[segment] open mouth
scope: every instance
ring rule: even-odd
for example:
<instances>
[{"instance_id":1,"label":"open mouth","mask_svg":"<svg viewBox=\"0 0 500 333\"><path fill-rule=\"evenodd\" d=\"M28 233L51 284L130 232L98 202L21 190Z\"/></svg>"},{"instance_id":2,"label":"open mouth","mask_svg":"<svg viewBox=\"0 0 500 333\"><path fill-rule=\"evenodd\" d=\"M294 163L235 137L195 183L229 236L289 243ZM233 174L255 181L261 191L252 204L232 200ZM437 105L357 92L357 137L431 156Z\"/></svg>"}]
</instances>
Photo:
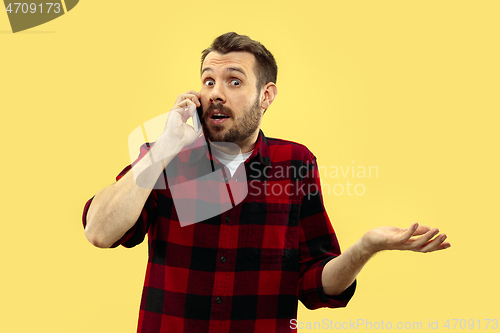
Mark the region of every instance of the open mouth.
<instances>
[{"instance_id":1,"label":"open mouth","mask_svg":"<svg viewBox=\"0 0 500 333\"><path fill-rule=\"evenodd\" d=\"M229 119L232 118L220 110L214 110L210 112L209 116L209 120L211 124L216 125L221 125Z\"/></svg>"},{"instance_id":2,"label":"open mouth","mask_svg":"<svg viewBox=\"0 0 500 333\"><path fill-rule=\"evenodd\" d=\"M222 119L226 119L230 117L226 115L221 113L214 113L211 117L211 119L218 120Z\"/></svg>"}]
</instances>

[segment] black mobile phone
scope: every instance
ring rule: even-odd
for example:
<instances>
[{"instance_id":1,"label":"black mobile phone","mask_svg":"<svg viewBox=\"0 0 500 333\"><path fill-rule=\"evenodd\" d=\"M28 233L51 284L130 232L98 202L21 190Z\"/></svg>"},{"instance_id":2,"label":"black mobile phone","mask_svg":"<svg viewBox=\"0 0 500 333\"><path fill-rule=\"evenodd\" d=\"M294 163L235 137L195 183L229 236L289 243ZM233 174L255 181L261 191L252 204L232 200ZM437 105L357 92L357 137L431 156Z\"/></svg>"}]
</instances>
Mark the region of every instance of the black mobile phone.
<instances>
[{"instance_id":1,"label":"black mobile phone","mask_svg":"<svg viewBox=\"0 0 500 333\"><path fill-rule=\"evenodd\" d=\"M201 120L203 112L202 108L201 103L200 101L200 107L197 107L196 111L197 111L195 115L193 117L193 122L194 128L197 133L200 131L201 125L200 118Z\"/></svg>"}]
</instances>

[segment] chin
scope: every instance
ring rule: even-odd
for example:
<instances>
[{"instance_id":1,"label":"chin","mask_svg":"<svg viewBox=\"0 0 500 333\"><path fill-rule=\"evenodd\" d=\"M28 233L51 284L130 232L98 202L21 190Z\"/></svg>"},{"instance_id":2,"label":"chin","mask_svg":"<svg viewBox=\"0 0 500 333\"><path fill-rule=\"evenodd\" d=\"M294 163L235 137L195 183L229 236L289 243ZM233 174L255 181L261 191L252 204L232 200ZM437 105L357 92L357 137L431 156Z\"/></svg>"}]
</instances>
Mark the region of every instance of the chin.
<instances>
[{"instance_id":1,"label":"chin","mask_svg":"<svg viewBox=\"0 0 500 333\"><path fill-rule=\"evenodd\" d=\"M224 142L224 138L227 131L226 131L221 128L220 128L216 130L212 129L208 129L204 130L205 136L212 142Z\"/></svg>"}]
</instances>

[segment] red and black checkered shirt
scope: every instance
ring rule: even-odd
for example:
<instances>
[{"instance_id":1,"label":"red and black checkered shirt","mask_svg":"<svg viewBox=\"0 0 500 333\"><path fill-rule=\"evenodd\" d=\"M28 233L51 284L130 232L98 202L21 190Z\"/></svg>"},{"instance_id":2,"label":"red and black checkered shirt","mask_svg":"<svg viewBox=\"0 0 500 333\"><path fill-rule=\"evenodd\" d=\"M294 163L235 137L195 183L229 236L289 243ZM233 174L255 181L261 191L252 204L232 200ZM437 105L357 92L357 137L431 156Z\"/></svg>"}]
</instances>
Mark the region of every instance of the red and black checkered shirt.
<instances>
[{"instance_id":1,"label":"red and black checkered shirt","mask_svg":"<svg viewBox=\"0 0 500 333\"><path fill-rule=\"evenodd\" d=\"M341 253L337 239L324 207L315 156L304 146L293 142L265 137L261 130L252 155L225 181L236 189L246 175L248 194L232 208L214 217L181 227L169 188L152 190L136 223L114 246L132 247L142 242L148 233L149 256L139 315L138 332L293 332L291 320L297 318L298 299L309 309L344 307L353 295L356 281L339 296L324 295L321 282L322 270L326 263ZM181 168L194 175L200 176L197 166L200 159L212 159L206 146L184 150L166 168ZM116 178L117 182L149 151L151 144L143 144L138 160L125 168ZM213 167L224 170L226 175L230 175L226 167L213 158ZM86 203L83 214L83 224L86 225L86 214L93 198Z\"/></svg>"}]
</instances>

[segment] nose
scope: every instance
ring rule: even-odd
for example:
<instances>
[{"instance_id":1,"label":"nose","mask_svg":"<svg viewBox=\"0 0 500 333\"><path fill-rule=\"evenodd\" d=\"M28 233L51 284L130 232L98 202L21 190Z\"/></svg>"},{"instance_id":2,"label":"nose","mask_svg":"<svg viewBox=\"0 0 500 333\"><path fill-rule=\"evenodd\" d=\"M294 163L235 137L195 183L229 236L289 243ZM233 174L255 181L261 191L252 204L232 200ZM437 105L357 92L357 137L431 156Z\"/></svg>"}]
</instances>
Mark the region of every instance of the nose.
<instances>
[{"instance_id":1,"label":"nose","mask_svg":"<svg viewBox=\"0 0 500 333\"><path fill-rule=\"evenodd\" d=\"M214 103L218 102L225 103L226 99L225 94L221 85L216 84L212 89L210 95L210 100Z\"/></svg>"}]
</instances>

